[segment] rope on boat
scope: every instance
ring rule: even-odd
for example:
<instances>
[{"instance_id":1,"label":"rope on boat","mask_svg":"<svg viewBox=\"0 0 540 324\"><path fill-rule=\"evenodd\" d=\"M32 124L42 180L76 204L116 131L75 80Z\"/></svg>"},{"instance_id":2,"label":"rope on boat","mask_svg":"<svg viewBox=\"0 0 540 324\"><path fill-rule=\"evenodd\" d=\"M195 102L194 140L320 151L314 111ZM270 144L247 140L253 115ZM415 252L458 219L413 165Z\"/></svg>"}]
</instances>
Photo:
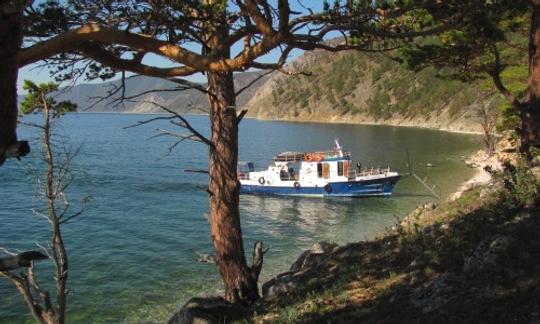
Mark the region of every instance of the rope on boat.
<instances>
[{"instance_id":1,"label":"rope on boat","mask_svg":"<svg viewBox=\"0 0 540 324\"><path fill-rule=\"evenodd\" d=\"M416 179L438 199L441 199L441 189L435 184L427 176L423 179L414 173L411 172L410 175L411 175Z\"/></svg>"},{"instance_id":2,"label":"rope on boat","mask_svg":"<svg viewBox=\"0 0 540 324\"><path fill-rule=\"evenodd\" d=\"M440 200L442 195L442 192L440 187L438 186L427 176L422 179L416 174L412 171L412 166L410 160L409 151L407 148L406 151L407 157L408 175L411 175L419 182L434 196L438 199Z\"/></svg>"}]
</instances>

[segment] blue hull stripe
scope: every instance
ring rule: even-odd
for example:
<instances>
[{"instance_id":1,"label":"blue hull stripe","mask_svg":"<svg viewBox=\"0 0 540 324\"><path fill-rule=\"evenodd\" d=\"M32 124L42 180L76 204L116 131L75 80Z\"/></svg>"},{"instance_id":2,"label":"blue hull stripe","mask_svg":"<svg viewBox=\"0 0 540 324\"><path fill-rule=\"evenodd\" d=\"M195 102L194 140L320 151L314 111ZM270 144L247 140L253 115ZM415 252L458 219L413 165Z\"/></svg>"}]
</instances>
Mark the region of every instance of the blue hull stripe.
<instances>
[{"instance_id":1,"label":"blue hull stripe","mask_svg":"<svg viewBox=\"0 0 540 324\"><path fill-rule=\"evenodd\" d=\"M302 196L317 196L340 197L384 196L391 195L394 186L401 176L396 176L378 179L359 181L337 182L331 183L325 187L301 187L297 188L291 187L260 185L250 185L242 184L240 188L240 194L247 194L281 195Z\"/></svg>"}]
</instances>

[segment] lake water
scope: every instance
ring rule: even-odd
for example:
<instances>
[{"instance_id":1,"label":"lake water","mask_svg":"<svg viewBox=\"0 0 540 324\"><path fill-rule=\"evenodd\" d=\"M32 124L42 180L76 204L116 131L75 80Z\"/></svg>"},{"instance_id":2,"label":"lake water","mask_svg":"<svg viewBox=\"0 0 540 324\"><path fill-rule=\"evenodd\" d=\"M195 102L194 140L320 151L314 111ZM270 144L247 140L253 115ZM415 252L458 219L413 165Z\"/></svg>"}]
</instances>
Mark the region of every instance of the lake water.
<instances>
[{"instance_id":1,"label":"lake water","mask_svg":"<svg viewBox=\"0 0 540 324\"><path fill-rule=\"evenodd\" d=\"M70 257L69 323L143 323L165 322L191 295L220 292L221 284L215 265L196 262L197 255L213 253L209 235L207 194L199 188L208 182L205 174L183 173L183 169L203 169L207 167L207 148L202 144L191 142L182 143L169 154L169 147L175 139L163 137L148 139L160 129L176 130L166 120L130 129L122 127L156 116L115 114L68 114L55 124L58 142L67 142L72 149L83 145L73 164L75 180L67 193L74 205L88 194L92 197L83 216L63 228L66 246ZM408 128L330 124L273 122L244 119L240 128L240 160L252 160L260 167L265 167L276 152L285 151L322 150L332 148L335 137L364 166L388 166L399 171L406 171L406 151L408 147L416 173L428 176L441 187L445 198L473 173L462 161L463 157L481 147L481 139L477 136ZM301 252L320 240L343 243L372 238L404 216L417 205L434 200L423 187L410 176L398 182L392 198L290 198L242 196L240 205L244 238L249 260L254 241L261 240L270 247L263 266L262 282L287 269ZM20 162L10 161L0 169L0 246L16 250L36 249L35 241L46 245L48 225L43 219L32 214L31 209L43 209L33 174L41 167L38 132L22 125L19 137L32 140L33 153ZM0 323L32 322L16 290L4 279L0 278ZM193 126L208 134L208 118L203 116L188 117ZM38 264L41 282L46 282L50 269L49 261ZM36 116L28 116L25 121L39 120ZM435 167L427 168L425 163L431 163Z\"/></svg>"}]
</instances>

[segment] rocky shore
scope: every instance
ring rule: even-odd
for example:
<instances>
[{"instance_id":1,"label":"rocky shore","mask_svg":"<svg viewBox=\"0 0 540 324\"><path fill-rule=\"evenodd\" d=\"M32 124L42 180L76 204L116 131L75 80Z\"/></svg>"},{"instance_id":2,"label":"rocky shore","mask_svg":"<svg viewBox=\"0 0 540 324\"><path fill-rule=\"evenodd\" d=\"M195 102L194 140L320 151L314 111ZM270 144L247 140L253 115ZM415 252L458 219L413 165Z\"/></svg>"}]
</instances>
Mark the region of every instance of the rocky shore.
<instances>
[{"instance_id":1,"label":"rocky shore","mask_svg":"<svg viewBox=\"0 0 540 324\"><path fill-rule=\"evenodd\" d=\"M342 246L327 242L317 243L294 262L288 272L279 275L262 285L262 300L252 308L231 305L220 299L193 299L172 319L170 323L189 323L197 321L210 323L240 321L259 323L273 323L430 322L532 323L540 321L540 210L538 165L531 168L523 168L513 159L512 149L499 147L496 157L488 159L479 153L466 162L479 170L478 174L461 188L459 195L441 205L427 204L416 209L380 237L370 241L353 243Z\"/></svg>"}]
</instances>

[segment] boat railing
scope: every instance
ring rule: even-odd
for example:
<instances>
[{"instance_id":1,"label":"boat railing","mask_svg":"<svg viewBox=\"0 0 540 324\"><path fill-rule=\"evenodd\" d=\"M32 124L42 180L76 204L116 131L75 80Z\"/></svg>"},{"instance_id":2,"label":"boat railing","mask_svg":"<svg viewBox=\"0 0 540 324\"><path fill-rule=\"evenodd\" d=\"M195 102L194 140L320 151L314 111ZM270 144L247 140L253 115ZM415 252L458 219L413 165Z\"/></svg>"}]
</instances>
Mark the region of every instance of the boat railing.
<instances>
[{"instance_id":1,"label":"boat railing","mask_svg":"<svg viewBox=\"0 0 540 324\"><path fill-rule=\"evenodd\" d=\"M349 173L349 178L352 179L359 177L377 175L384 174L390 172L390 168L389 166L385 168L375 167L369 167L363 168L359 170L350 170Z\"/></svg>"},{"instance_id":2,"label":"boat railing","mask_svg":"<svg viewBox=\"0 0 540 324\"><path fill-rule=\"evenodd\" d=\"M247 172L245 172L237 171L237 176L238 180L250 180L250 174L256 172L262 172L267 170L265 169L260 168L256 168L251 171Z\"/></svg>"},{"instance_id":3,"label":"boat railing","mask_svg":"<svg viewBox=\"0 0 540 324\"><path fill-rule=\"evenodd\" d=\"M340 156L340 152L336 150L329 150L327 151L321 151L311 152L307 152L306 155L311 154L319 156L321 156L323 159L331 157L333 158L337 157L344 158L351 158L351 152L343 151L342 151Z\"/></svg>"},{"instance_id":4,"label":"boat railing","mask_svg":"<svg viewBox=\"0 0 540 324\"><path fill-rule=\"evenodd\" d=\"M274 161L277 162L297 162L301 161L304 157L305 153L301 152L285 152L279 154L274 157Z\"/></svg>"},{"instance_id":5,"label":"boat railing","mask_svg":"<svg viewBox=\"0 0 540 324\"><path fill-rule=\"evenodd\" d=\"M334 150L330 150L326 151L302 152L287 152L281 153L275 156L273 160L276 162L282 162L291 163L303 161L313 162L318 162L330 157L335 158L335 157L346 158L351 158L351 152L342 151L340 156L340 151Z\"/></svg>"}]
</instances>

